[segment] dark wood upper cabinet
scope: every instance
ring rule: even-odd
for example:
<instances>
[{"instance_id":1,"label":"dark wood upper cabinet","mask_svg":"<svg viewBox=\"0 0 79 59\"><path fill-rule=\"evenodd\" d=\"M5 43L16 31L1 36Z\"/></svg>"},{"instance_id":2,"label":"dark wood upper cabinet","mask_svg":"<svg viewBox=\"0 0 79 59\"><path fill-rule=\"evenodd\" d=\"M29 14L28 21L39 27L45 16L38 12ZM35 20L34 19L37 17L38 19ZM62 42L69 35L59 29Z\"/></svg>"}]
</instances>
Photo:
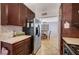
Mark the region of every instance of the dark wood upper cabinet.
<instances>
[{"instance_id":1,"label":"dark wood upper cabinet","mask_svg":"<svg viewBox=\"0 0 79 59\"><path fill-rule=\"evenodd\" d=\"M62 4L63 10L62 9L63 13L63 20L65 20L69 22L71 22L72 16L72 4L70 3L64 3Z\"/></svg>"},{"instance_id":2,"label":"dark wood upper cabinet","mask_svg":"<svg viewBox=\"0 0 79 59\"><path fill-rule=\"evenodd\" d=\"M2 25L6 25L8 22L8 15L7 17L8 13L8 6L5 2L5 4L1 4L1 23Z\"/></svg>"},{"instance_id":3,"label":"dark wood upper cabinet","mask_svg":"<svg viewBox=\"0 0 79 59\"><path fill-rule=\"evenodd\" d=\"M27 16L28 15L27 12L28 12L27 8L24 7L27 7L23 4L20 4L20 13L21 25L24 25L25 24L27 19L28 19Z\"/></svg>"},{"instance_id":4,"label":"dark wood upper cabinet","mask_svg":"<svg viewBox=\"0 0 79 59\"><path fill-rule=\"evenodd\" d=\"M27 18L30 20L34 18L35 16L35 15L28 7L27 10Z\"/></svg>"},{"instance_id":5,"label":"dark wood upper cabinet","mask_svg":"<svg viewBox=\"0 0 79 59\"><path fill-rule=\"evenodd\" d=\"M30 20L30 19L33 19L35 16L35 14L28 7L21 3L8 3L7 6L5 5L5 3L0 5L2 5L2 8L4 8L4 9L2 9L3 12L1 13L4 14L2 16L3 17L1 20L3 25L5 24L5 25L17 25L17 26L24 26L25 23L26 23L26 20ZM6 9L8 9L8 12L6 12ZM6 20L5 22L2 21ZM6 6L4 7L4 6ZM5 18L3 19L3 18ZM7 8L6 7L7 7ZM7 13L7 14L6 14Z\"/></svg>"},{"instance_id":6,"label":"dark wood upper cabinet","mask_svg":"<svg viewBox=\"0 0 79 59\"><path fill-rule=\"evenodd\" d=\"M61 4L62 6L62 36L69 37L79 37L79 3L65 3ZM69 21L70 27L66 29L65 27L64 29L64 24L67 20L68 23Z\"/></svg>"},{"instance_id":7,"label":"dark wood upper cabinet","mask_svg":"<svg viewBox=\"0 0 79 59\"><path fill-rule=\"evenodd\" d=\"M78 28L79 28L79 3L72 3L72 26Z\"/></svg>"},{"instance_id":8,"label":"dark wood upper cabinet","mask_svg":"<svg viewBox=\"0 0 79 59\"><path fill-rule=\"evenodd\" d=\"M8 25L20 25L20 17L19 14L20 16L20 11L19 4L15 3L12 4L11 2L9 5L8 3Z\"/></svg>"},{"instance_id":9,"label":"dark wood upper cabinet","mask_svg":"<svg viewBox=\"0 0 79 59\"><path fill-rule=\"evenodd\" d=\"M64 3L62 4L63 6L63 20L65 20L71 22L73 24L75 22L79 22L79 3Z\"/></svg>"},{"instance_id":10,"label":"dark wood upper cabinet","mask_svg":"<svg viewBox=\"0 0 79 59\"><path fill-rule=\"evenodd\" d=\"M70 34L70 30L69 29L65 29L64 27L64 23L67 22L71 23L72 17L72 4L70 3L63 3L62 5L61 3L62 15L62 19L61 17L62 23L62 36L70 36L67 34Z\"/></svg>"}]
</instances>

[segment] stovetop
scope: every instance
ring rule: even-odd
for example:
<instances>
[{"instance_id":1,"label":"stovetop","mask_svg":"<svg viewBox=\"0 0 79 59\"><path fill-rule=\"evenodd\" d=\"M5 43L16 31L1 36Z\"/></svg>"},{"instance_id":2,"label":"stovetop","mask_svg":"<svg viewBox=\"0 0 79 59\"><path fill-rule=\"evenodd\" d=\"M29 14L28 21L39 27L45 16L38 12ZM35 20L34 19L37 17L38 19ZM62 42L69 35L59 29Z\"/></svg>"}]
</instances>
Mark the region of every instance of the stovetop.
<instances>
[{"instance_id":1,"label":"stovetop","mask_svg":"<svg viewBox=\"0 0 79 59\"><path fill-rule=\"evenodd\" d=\"M79 45L71 44L69 44L69 46L73 51L76 55L79 55Z\"/></svg>"}]
</instances>

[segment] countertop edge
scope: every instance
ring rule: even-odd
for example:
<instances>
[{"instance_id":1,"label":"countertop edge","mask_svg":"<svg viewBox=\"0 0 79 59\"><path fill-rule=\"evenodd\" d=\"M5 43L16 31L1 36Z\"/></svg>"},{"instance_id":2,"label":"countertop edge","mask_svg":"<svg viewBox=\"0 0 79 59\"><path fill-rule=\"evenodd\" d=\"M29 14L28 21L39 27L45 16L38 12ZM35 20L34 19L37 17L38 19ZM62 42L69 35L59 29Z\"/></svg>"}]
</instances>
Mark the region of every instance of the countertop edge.
<instances>
[{"instance_id":1,"label":"countertop edge","mask_svg":"<svg viewBox=\"0 0 79 59\"><path fill-rule=\"evenodd\" d=\"M13 44L21 41L31 37L31 35L22 35L24 36L20 36L14 37L9 39L3 40L0 42L10 43L8 44ZM25 36L23 37L26 37L22 39L20 38L22 40L17 40L18 38L21 37ZM14 40L15 38L15 41L11 42L10 41ZM17 38L17 39L16 39L16 38Z\"/></svg>"}]
</instances>

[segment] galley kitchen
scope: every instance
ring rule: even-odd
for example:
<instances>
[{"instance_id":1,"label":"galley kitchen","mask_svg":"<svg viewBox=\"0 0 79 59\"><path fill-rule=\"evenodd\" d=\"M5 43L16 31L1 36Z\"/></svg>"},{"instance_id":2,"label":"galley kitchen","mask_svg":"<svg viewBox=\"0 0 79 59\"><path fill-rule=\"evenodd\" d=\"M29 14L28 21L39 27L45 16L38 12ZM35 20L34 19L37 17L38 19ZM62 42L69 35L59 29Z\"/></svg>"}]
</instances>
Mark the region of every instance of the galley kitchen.
<instances>
[{"instance_id":1,"label":"galley kitchen","mask_svg":"<svg viewBox=\"0 0 79 59\"><path fill-rule=\"evenodd\" d=\"M0 55L79 55L79 3L0 3Z\"/></svg>"}]
</instances>

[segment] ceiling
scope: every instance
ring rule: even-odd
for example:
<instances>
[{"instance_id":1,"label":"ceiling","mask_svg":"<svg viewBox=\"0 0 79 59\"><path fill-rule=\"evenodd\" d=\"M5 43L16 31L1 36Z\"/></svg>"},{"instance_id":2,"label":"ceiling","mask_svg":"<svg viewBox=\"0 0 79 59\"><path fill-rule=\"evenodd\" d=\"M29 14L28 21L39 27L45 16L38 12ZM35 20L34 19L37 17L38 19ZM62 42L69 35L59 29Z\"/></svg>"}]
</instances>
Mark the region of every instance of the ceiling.
<instances>
[{"instance_id":1,"label":"ceiling","mask_svg":"<svg viewBox=\"0 0 79 59\"><path fill-rule=\"evenodd\" d=\"M34 12L35 12L37 18L38 17L54 17L58 15L59 13L59 11L60 3L23 3Z\"/></svg>"}]
</instances>

